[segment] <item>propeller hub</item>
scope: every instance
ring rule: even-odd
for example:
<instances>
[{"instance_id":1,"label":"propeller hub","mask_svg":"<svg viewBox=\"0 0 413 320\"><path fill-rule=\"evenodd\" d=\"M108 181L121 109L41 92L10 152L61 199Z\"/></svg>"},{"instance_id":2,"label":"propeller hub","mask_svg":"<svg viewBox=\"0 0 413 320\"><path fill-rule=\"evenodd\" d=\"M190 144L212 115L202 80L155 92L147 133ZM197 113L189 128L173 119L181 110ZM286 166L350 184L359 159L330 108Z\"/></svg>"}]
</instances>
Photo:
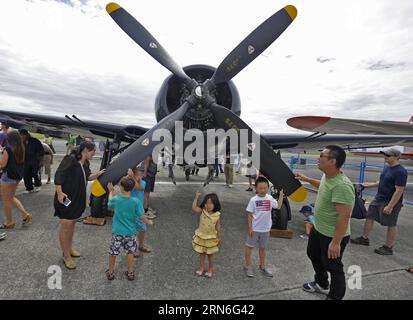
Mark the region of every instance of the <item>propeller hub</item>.
<instances>
[{"instance_id":1,"label":"propeller hub","mask_svg":"<svg viewBox=\"0 0 413 320\"><path fill-rule=\"evenodd\" d=\"M196 87L194 91L196 96L199 98L202 98L203 94L203 91L201 86L200 85Z\"/></svg>"}]
</instances>

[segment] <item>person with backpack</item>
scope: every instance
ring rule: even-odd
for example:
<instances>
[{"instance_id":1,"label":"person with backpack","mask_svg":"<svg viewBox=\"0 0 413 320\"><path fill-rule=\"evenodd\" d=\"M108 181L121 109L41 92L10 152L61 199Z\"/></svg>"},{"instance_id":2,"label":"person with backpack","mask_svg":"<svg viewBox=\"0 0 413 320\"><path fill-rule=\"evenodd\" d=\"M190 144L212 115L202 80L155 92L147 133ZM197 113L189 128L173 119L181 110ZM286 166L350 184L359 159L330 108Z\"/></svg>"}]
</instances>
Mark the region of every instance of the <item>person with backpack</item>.
<instances>
[{"instance_id":1,"label":"person with backpack","mask_svg":"<svg viewBox=\"0 0 413 320\"><path fill-rule=\"evenodd\" d=\"M3 171L1 178L1 192L2 200L5 216L5 222L0 227L0 229L12 229L16 226L13 221L12 208L13 206L17 208L21 215L23 225L30 223L33 215L26 211L21 202L17 199L15 195L17 187L23 177L23 173L25 153L24 146L21 137L17 131L12 131L7 134L7 140L8 146L2 151L2 155L0 163L0 167Z\"/></svg>"},{"instance_id":2,"label":"person with backpack","mask_svg":"<svg viewBox=\"0 0 413 320\"><path fill-rule=\"evenodd\" d=\"M25 129L20 129L19 132L22 138L23 143L25 147L24 173L24 182L26 189L23 193L31 193L36 192L41 190L41 186L42 184L39 175L39 170L41 161L45 153L42 144L38 139L31 136L29 132ZM33 184L33 178L34 180L34 187Z\"/></svg>"}]
</instances>

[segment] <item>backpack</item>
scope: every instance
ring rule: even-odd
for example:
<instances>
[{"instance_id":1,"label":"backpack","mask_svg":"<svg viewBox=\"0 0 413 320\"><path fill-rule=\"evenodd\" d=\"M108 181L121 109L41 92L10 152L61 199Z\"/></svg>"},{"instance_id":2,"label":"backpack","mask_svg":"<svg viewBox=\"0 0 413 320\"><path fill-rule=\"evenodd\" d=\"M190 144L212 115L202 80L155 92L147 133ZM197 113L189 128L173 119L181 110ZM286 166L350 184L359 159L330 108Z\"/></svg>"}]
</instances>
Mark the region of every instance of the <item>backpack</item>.
<instances>
[{"instance_id":1,"label":"backpack","mask_svg":"<svg viewBox=\"0 0 413 320\"><path fill-rule=\"evenodd\" d=\"M365 206L365 201L362 197L362 191L364 188L362 185L358 184L354 185L355 191L355 202L352 213L351 217L357 219L365 219L367 214L367 210Z\"/></svg>"}]
</instances>

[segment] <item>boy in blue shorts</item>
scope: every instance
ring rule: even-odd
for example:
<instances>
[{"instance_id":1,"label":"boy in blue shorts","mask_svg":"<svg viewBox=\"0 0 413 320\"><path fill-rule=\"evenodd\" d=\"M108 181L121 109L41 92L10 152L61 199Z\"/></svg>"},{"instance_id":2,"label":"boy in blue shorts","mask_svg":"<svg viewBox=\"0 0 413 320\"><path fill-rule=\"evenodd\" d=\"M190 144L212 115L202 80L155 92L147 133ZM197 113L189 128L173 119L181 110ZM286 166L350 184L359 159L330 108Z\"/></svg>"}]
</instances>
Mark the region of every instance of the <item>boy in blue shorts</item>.
<instances>
[{"instance_id":1,"label":"boy in blue shorts","mask_svg":"<svg viewBox=\"0 0 413 320\"><path fill-rule=\"evenodd\" d=\"M134 253L136 252L137 248L135 236L136 230L136 223L138 219L148 224L152 224L152 222L145 217L143 208L140 202L135 198L131 197L131 192L135 185L134 180L129 177L123 177L120 181L120 186L121 196L113 196L114 187L113 187L112 183L108 183L107 187L109 191L109 198L108 207L115 209L112 224L112 236L109 254L109 267L106 274L108 280L112 280L115 278L114 273L114 269L117 257L122 249L127 252L128 269L126 273L128 280L134 280Z\"/></svg>"},{"instance_id":2,"label":"boy in blue shorts","mask_svg":"<svg viewBox=\"0 0 413 320\"><path fill-rule=\"evenodd\" d=\"M134 180L135 184L134 188L131 192L131 197L137 198L140 203L143 207L144 199L144 194L146 183L143 179L144 167L138 166L133 169L128 169L128 176ZM141 254L139 251L148 253L152 251L151 247L145 244L145 233L147 229L146 224L138 219L136 227L136 237L138 241L138 249L134 255L135 257L139 257Z\"/></svg>"}]
</instances>

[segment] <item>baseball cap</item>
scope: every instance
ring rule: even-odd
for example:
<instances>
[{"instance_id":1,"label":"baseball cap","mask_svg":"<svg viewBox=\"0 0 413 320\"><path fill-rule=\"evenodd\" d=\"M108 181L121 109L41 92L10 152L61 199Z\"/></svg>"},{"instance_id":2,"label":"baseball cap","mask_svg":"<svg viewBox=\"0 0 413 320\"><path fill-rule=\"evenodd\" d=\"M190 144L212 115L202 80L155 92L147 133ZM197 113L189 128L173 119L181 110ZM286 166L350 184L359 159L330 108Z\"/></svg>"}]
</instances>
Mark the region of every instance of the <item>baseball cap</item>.
<instances>
[{"instance_id":1,"label":"baseball cap","mask_svg":"<svg viewBox=\"0 0 413 320\"><path fill-rule=\"evenodd\" d=\"M302 206L302 207L299 212L304 213L308 213L312 212L312 207L307 205L306 205Z\"/></svg>"},{"instance_id":2,"label":"baseball cap","mask_svg":"<svg viewBox=\"0 0 413 320\"><path fill-rule=\"evenodd\" d=\"M385 155L399 157L401 154L400 150L399 150L395 148L389 148L383 151L380 151L380 153Z\"/></svg>"}]
</instances>

